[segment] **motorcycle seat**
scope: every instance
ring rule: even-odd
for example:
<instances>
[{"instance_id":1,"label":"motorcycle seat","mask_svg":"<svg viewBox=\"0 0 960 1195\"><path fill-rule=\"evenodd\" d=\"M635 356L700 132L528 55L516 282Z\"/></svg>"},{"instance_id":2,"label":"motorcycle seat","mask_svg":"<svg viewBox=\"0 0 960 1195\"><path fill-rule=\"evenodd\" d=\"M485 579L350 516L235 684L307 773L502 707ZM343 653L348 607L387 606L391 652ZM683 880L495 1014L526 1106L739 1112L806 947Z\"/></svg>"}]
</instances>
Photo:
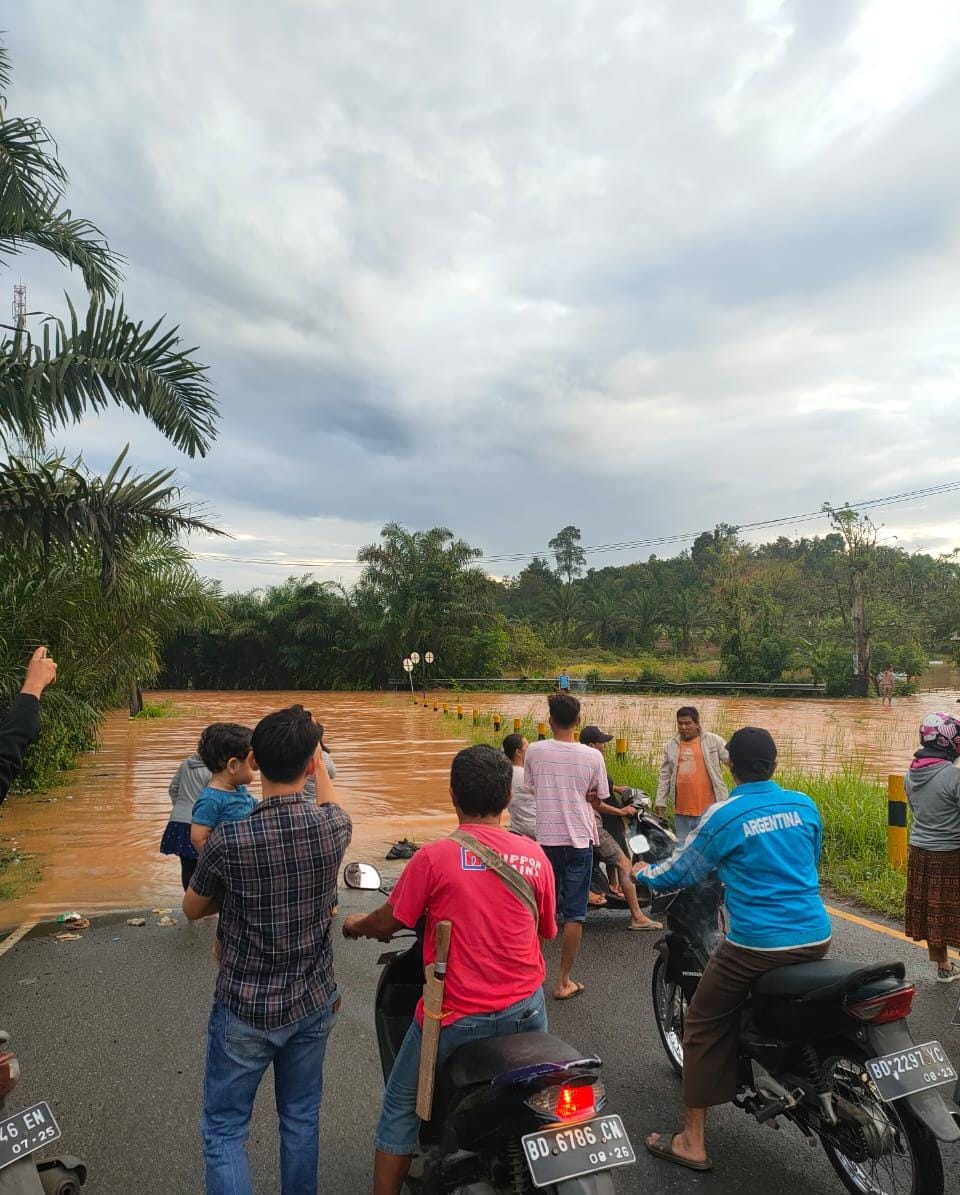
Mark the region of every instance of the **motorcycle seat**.
<instances>
[{"instance_id":1,"label":"motorcycle seat","mask_svg":"<svg viewBox=\"0 0 960 1195\"><path fill-rule=\"evenodd\" d=\"M877 980L889 978L903 980L906 968L902 962L892 961L868 965L838 960L826 959L818 961L781 967L767 972L755 981L752 988L753 997L768 1000L799 1000L803 1002L821 1002L835 998Z\"/></svg>"},{"instance_id":2,"label":"motorcycle seat","mask_svg":"<svg viewBox=\"0 0 960 1195\"><path fill-rule=\"evenodd\" d=\"M567 1043L549 1033L527 1032L486 1038L460 1047L452 1054L447 1064L447 1074L453 1086L459 1089L490 1082L507 1073L547 1064L559 1065L580 1062L599 1066L597 1058L584 1059L582 1053Z\"/></svg>"}]
</instances>

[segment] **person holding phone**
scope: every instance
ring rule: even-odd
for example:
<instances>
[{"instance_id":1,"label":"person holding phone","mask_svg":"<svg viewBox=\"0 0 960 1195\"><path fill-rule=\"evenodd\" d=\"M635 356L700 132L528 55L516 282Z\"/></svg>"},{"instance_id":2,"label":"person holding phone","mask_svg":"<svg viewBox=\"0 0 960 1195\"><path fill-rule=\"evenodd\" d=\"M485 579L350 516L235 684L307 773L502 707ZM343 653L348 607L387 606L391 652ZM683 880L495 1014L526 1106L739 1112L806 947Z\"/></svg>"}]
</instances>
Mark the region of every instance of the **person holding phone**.
<instances>
[{"instance_id":1,"label":"person holding phone","mask_svg":"<svg viewBox=\"0 0 960 1195\"><path fill-rule=\"evenodd\" d=\"M28 751L40 733L39 700L45 688L56 681L57 666L45 646L39 646L33 653L20 690L0 723L0 805L4 801L10 788L21 771Z\"/></svg>"}]
</instances>

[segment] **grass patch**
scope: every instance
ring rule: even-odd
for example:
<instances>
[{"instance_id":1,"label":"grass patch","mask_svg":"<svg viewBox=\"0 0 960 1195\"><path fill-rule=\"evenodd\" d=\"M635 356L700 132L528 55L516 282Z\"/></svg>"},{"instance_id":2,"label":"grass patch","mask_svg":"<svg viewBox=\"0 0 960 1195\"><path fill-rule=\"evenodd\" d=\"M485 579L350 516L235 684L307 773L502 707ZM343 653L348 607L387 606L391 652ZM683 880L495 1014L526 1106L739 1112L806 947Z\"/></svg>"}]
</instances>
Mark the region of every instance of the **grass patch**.
<instances>
[{"instance_id":1,"label":"grass patch","mask_svg":"<svg viewBox=\"0 0 960 1195\"><path fill-rule=\"evenodd\" d=\"M141 711L133 717L140 719L156 719L171 718L179 716L181 711L174 701L170 700L155 702L145 702Z\"/></svg>"},{"instance_id":2,"label":"grass patch","mask_svg":"<svg viewBox=\"0 0 960 1195\"><path fill-rule=\"evenodd\" d=\"M783 787L807 793L817 804L823 821L824 840L820 871L824 884L841 896L848 897L890 918L902 919L907 876L887 862L887 785L868 774L858 761L837 771L802 769L790 763L790 743L781 746L782 769L775 777ZM639 787L651 795L655 794L660 761L659 738L656 747L646 751L631 749L623 760L617 760L611 743L607 756L607 767L615 783ZM451 715L440 720L444 730L475 743L486 743L499 747L504 736L513 730L513 718L505 718L499 736L493 730L492 713L483 712L477 725L470 720L459 722ZM641 728L620 724L614 732L632 743L651 741L652 736ZM531 741L537 740L537 719L529 716L521 719L521 732ZM721 734L728 728L714 727Z\"/></svg>"},{"instance_id":3,"label":"grass patch","mask_svg":"<svg viewBox=\"0 0 960 1195\"><path fill-rule=\"evenodd\" d=\"M0 902L10 901L24 894L37 884L41 874L39 865L34 857L22 855L9 840L0 840Z\"/></svg>"}]
</instances>

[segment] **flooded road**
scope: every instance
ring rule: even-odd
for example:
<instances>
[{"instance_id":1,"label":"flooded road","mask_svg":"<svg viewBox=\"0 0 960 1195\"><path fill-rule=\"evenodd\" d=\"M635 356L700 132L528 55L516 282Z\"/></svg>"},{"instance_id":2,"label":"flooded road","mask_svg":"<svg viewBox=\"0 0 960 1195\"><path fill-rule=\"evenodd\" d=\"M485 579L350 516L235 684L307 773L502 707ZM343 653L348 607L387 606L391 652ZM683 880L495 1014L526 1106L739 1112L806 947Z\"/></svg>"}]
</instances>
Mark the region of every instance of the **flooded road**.
<instances>
[{"instance_id":1,"label":"flooded road","mask_svg":"<svg viewBox=\"0 0 960 1195\"><path fill-rule=\"evenodd\" d=\"M74 909L88 914L116 908L179 904L178 860L159 854L158 845L170 811L167 787L176 767L194 748L201 729L211 721L228 720L252 725L268 711L299 700L322 721L337 768L336 790L355 822L351 858L381 860L389 843L405 836L423 840L447 832L454 824L448 798L448 764L461 743L455 736L455 699L444 695L452 711L444 727L442 715L412 704L409 696L342 693L189 692L165 694L180 710L176 717L132 721L120 710L107 717L101 751L84 757L60 787L39 798L11 798L0 812L0 835L14 839L23 853L37 856L44 870L40 885L23 899L0 906L0 928ZM705 727L726 735L743 724L765 725L777 738L786 762L832 771L855 759L877 774L903 770L913 749L920 716L930 708L955 708L954 690L899 700L891 710L874 701L695 698ZM584 697L584 720L627 735L638 754L654 753L672 731L675 709L688 698L591 696ZM511 730L513 717L546 718L546 697L469 695L463 700L466 728L473 708L502 711Z\"/></svg>"}]
</instances>

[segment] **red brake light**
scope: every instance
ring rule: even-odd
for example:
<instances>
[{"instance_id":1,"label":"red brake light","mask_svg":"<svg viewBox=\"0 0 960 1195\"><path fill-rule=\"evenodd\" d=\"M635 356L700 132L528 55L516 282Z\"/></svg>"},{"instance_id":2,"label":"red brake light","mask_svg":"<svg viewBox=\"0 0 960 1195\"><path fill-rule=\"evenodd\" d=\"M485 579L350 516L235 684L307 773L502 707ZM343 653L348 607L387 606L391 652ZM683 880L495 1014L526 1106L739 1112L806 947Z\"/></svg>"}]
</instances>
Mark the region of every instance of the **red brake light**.
<instances>
[{"instance_id":1,"label":"red brake light","mask_svg":"<svg viewBox=\"0 0 960 1195\"><path fill-rule=\"evenodd\" d=\"M16 1087L20 1077L20 1067L17 1057L12 1052L0 1053L0 1099L2 1099Z\"/></svg>"},{"instance_id":2,"label":"red brake light","mask_svg":"<svg viewBox=\"0 0 960 1195\"><path fill-rule=\"evenodd\" d=\"M574 1119L593 1114L595 1110L595 1102L594 1089L592 1085L576 1086L563 1086L558 1090L555 1111L557 1118L563 1120Z\"/></svg>"},{"instance_id":3,"label":"red brake light","mask_svg":"<svg viewBox=\"0 0 960 1195\"><path fill-rule=\"evenodd\" d=\"M910 1014L917 989L912 985L856 1003L846 1005L846 1012L859 1020L873 1024L883 1024L906 1018Z\"/></svg>"}]
</instances>

